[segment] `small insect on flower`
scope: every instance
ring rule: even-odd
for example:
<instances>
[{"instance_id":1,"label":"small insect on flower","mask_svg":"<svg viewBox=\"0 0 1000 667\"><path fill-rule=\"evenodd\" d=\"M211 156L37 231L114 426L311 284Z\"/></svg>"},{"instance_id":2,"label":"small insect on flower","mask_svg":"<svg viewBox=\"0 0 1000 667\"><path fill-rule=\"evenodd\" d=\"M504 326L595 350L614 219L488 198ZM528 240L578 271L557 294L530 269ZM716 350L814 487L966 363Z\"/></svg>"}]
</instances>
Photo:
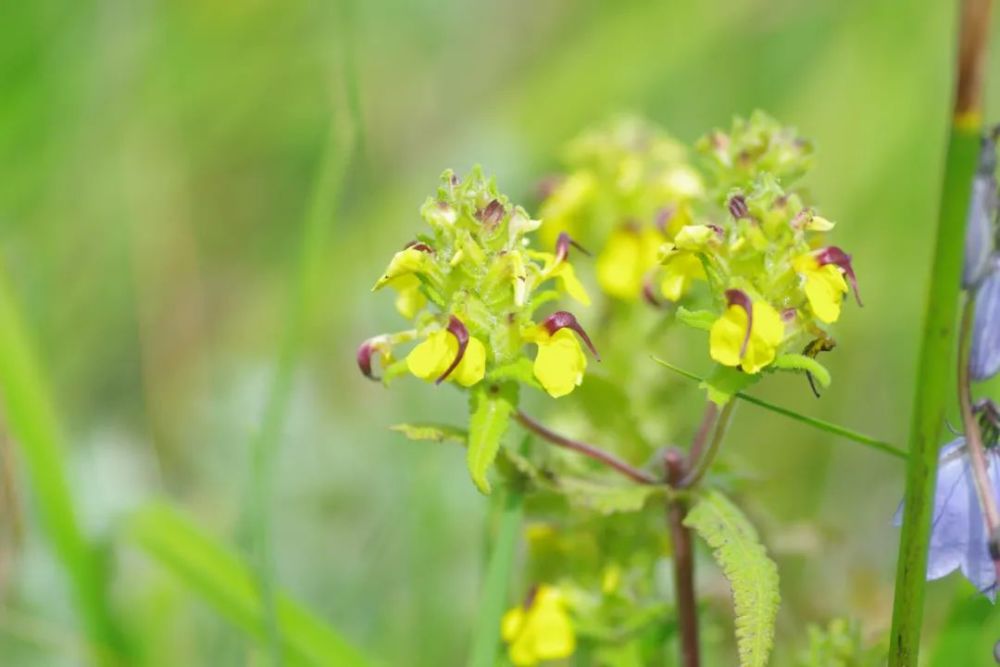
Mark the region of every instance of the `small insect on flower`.
<instances>
[{"instance_id":1,"label":"small insect on flower","mask_svg":"<svg viewBox=\"0 0 1000 667\"><path fill-rule=\"evenodd\" d=\"M546 660L557 660L571 656L575 650L576 642L575 633L564 596L559 590L551 586L543 584L531 590L522 604L507 611L501 622L502 639L508 644L508 654L511 661L516 667L530 667Z\"/></svg>"},{"instance_id":2,"label":"small insect on flower","mask_svg":"<svg viewBox=\"0 0 1000 667\"><path fill-rule=\"evenodd\" d=\"M928 556L927 580L935 580L943 577L958 569L980 591L994 601L996 589L996 570L990 554L988 532L978 498L964 437L960 437L941 448L935 490L934 507ZM986 449L988 475L995 494L1000 489L1000 451L994 446ZM896 527L901 526L903 508L901 503L893 522Z\"/></svg>"}]
</instances>

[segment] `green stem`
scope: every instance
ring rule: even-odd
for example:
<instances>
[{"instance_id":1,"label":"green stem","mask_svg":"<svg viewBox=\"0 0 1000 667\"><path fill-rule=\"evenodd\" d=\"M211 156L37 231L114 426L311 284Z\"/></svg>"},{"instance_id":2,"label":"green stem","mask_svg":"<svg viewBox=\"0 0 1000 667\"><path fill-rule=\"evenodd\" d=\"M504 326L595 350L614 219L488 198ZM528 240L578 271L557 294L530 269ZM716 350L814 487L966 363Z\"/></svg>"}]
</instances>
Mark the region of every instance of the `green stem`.
<instances>
[{"instance_id":1,"label":"green stem","mask_svg":"<svg viewBox=\"0 0 1000 667\"><path fill-rule=\"evenodd\" d=\"M482 599L477 620L468 667L495 667L500 639L500 624L507 602L509 585L523 512L523 494L519 489L508 488L502 501L503 509L500 517L498 530L489 560Z\"/></svg>"},{"instance_id":2,"label":"green stem","mask_svg":"<svg viewBox=\"0 0 1000 667\"><path fill-rule=\"evenodd\" d=\"M707 472L714 460L720 448L723 439L731 421L736 404L734 400L729 400L719 413L712 438L707 448L696 460L688 462L688 469L685 475L676 486L680 488L689 488L698 484Z\"/></svg>"},{"instance_id":3,"label":"green stem","mask_svg":"<svg viewBox=\"0 0 1000 667\"><path fill-rule=\"evenodd\" d=\"M920 645L928 552L940 436L950 391L954 387L951 363L968 203L978 155L981 125L980 104L990 8L990 0L966 0L961 3L958 71L954 115L949 137L937 229L913 404L902 528L898 558L889 658L889 667L913 667L917 665Z\"/></svg>"},{"instance_id":4,"label":"green stem","mask_svg":"<svg viewBox=\"0 0 1000 667\"><path fill-rule=\"evenodd\" d=\"M13 440L20 446L41 524L60 564L68 576L75 608L95 653L94 661L100 664L119 664L129 656L129 648L121 628L114 618L110 609L105 565L95 545L87 539L80 527L65 468L65 445L61 429L30 340L4 276L0 275L0 392L3 402L3 409Z\"/></svg>"}]
</instances>

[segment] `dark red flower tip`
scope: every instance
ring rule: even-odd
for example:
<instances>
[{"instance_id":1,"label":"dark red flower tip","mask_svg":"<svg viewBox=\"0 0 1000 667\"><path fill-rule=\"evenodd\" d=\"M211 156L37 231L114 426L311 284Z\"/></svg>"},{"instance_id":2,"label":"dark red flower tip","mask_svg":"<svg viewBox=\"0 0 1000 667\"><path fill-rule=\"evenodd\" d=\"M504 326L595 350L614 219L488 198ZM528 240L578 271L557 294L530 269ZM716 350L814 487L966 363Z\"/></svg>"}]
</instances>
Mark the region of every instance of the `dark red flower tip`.
<instances>
[{"instance_id":1,"label":"dark red flower tip","mask_svg":"<svg viewBox=\"0 0 1000 667\"><path fill-rule=\"evenodd\" d=\"M666 235L669 222L670 222L676 213L677 210L675 206L671 205L672 206L666 206L658 210L653 223L660 232Z\"/></svg>"},{"instance_id":2,"label":"dark red flower tip","mask_svg":"<svg viewBox=\"0 0 1000 667\"><path fill-rule=\"evenodd\" d=\"M408 249L412 248L425 253L433 254L434 251L432 247L427 244L423 242L417 241L412 241L407 243L404 249Z\"/></svg>"},{"instance_id":3,"label":"dark red flower tip","mask_svg":"<svg viewBox=\"0 0 1000 667\"><path fill-rule=\"evenodd\" d=\"M445 380L457 367L463 358L467 348L469 340L469 334L467 329L463 322L453 315L450 315L447 331L455 337L458 343L458 350L454 359L442 375L435 380L435 384L439 384Z\"/></svg>"},{"instance_id":4,"label":"dark red flower tip","mask_svg":"<svg viewBox=\"0 0 1000 667\"><path fill-rule=\"evenodd\" d=\"M555 254L557 263L563 261L567 258L570 246L574 247L585 255L589 256L592 254L574 240L565 232L561 232L556 243L556 250Z\"/></svg>"},{"instance_id":5,"label":"dark red flower tip","mask_svg":"<svg viewBox=\"0 0 1000 667\"><path fill-rule=\"evenodd\" d=\"M375 339L367 339L358 348L356 357L358 366L364 376L372 380L376 381L380 379L373 374L372 365L372 357L378 348L375 343Z\"/></svg>"},{"instance_id":6,"label":"dark red flower tip","mask_svg":"<svg viewBox=\"0 0 1000 667\"><path fill-rule=\"evenodd\" d=\"M488 205L483 209L477 212L476 216L482 223L488 227L494 227L500 223L506 212L503 206L498 200L495 199L490 201Z\"/></svg>"},{"instance_id":7,"label":"dark red flower tip","mask_svg":"<svg viewBox=\"0 0 1000 667\"><path fill-rule=\"evenodd\" d=\"M655 308L662 308L663 304L658 299L655 292L655 287L653 283L653 272L648 272L643 279L641 295L646 303Z\"/></svg>"},{"instance_id":8,"label":"dark red flower tip","mask_svg":"<svg viewBox=\"0 0 1000 667\"><path fill-rule=\"evenodd\" d=\"M576 333L584 342L595 358L600 361L600 356L588 335L579 323L573 314L566 311L557 311L543 321L543 325L550 336L554 334L561 329L568 328Z\"/></svg>"},{"instance_id":9,"label":"dark red flower tip","mask_svg":"<svg viewBox=\"0 0 1000 667\"><path fill-rule=\"evenodd\" d=\"M744 310L747 315L747 323L744 337L739 355L741 359L745 356L750 338L752 327L753 308L751 298L746 292L736 289L727 289L725 295L727 302L727 306L736 306Z\"/></svg>"},{"instance_id":10,"label":"dark red flower tip","mask_svg":"<svg viewBox=\"0 0 1000 667\"><path fill-rule=\"evenodd\" d=\"M749 210L745 198L741 195L735 195L728 200L728 209L733 218L738 220L740 219L749 217Z\"/></svg>"},{"instance_id":11,"label":"dark red flower tip","mask_svg":"<svg viewBox=\"0 0 1000 667\"><path fill-rule=\"evenodd\" d=\"M859 306L863 306L859 293L856 277L851 262L851 256L847 254L841 249L835 246L830 246L816 251L815 256L820 266L831 264L838 266L844 273L851 285L856 301Z\"/></svg>"}]
</instances>

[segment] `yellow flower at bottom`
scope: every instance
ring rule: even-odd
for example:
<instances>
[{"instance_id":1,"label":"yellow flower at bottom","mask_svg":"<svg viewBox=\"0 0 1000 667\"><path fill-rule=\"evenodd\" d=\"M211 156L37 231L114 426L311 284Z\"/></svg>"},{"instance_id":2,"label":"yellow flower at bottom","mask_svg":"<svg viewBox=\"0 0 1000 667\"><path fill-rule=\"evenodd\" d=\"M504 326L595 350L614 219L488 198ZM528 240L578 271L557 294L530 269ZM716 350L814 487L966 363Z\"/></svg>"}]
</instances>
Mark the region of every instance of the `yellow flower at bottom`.
<instances>
[{"instance_id":1,"label":"yellow flower at bottom","mask_svg":"<svg viewBox=\"0 0 1000 667\"><path fill-rule=\"evenodd\" d=\"M553 587L541 585L527 605L518 606L506 612L501 622L501 635L508 644L508 654L512 663L518 667L530 667L544 660L554 660L569 657L575 651L575 634L562 594Z\"/></svg>"},{"instance_id":2,"label":"yellow flower at bottom","mask_svg":"<svg viewBox=\"0 0 1000 667\"><path fill-rule=\"evenodd\" d=\"M705 279L704 267L695 252L679 251L668 256L664 262L663 276L660 286L663 296L669 300L677 302L687 291L695 279Z\"/></svg>"},{"instance_id":3,"label":"yellow flower at bottom","mask_svg":"<svg viewBox=\"0 0 1000 667\"><path fill-rule=\"evenodd\" d=\"M537 340L538 350L533 367L535 376L549 395L557 398L572 392L582 381L587 362L586 357L573 331L568 328L560 329L551 335L540 326Z\"/></svg>"},{"instance_id":4,"label":"yellow flower at bottom","mask_svg":"<svg viewBox=\"0 0 1000 667\"><path fill-rule=\"evenodd\" d=\"M458 353L459 345L455 335L443 329L433 333L424 341L412 349L406 359L407 367L412 374L427 381L436 381L451 365ZM484 378L486 353L484 344L474 337L470 337L463 358L447 378L469 388Z\"/></svg>"},{"instance_id":5,"label":"yellow flower at bottom","mask_svg":"<svg viewBox=\"0 0 1000 667\"><path fill-rule=\"evenodd\" d=\"M747 338L748 314L743 307L733 304L728 306L726 310L713 324L710 331L710 355L715 361L726 366L741 367L746 372L751 374L756 373L773 361L776 355L776 350L784 338L784 326L779 314L771 305L764 301L752 301L752 325Z\"/></svg>"},{"instance_id":6,"label":"yellow flower at bottom","mask_svg":"<svg viewBox=\"0 0 1000 667\"><path fill-rule=\"evenodd\" d=\"M641 295L643 279L647 271L656 264L658 251L664 240L662 234L650 227L638 230L625 226L617 229L610 235L605 246L597 260L596 266L598 282L603 290L612 296L627 300L636 299Z\"/></svg>"},{"instance_id":7,"label":"yellow flower at bottom","mask_svg":"<svg viewBox=\"0 0 1000 667\"><path fill-rule=\"evenodd\" d=\"M819 261L812 255L803 255L793 260L793 268L804 278L804 289L811 308L816 317L824 322L829 323L835 322L839 318L843 298L849 289L840 267L833 264L820 265Z\"/></svg>"}]
</instances>

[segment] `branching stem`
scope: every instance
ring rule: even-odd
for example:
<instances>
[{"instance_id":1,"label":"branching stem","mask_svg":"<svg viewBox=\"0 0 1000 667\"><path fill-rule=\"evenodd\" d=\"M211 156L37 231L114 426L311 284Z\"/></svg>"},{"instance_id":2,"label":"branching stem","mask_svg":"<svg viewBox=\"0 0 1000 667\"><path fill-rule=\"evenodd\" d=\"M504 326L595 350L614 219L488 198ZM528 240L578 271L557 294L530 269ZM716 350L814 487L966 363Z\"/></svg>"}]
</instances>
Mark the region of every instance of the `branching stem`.
<instances>
[{"instance_id":1,"label":"branching stem","mask_svg":"<svg viewBox=\"0 0 1000 667\"><path fill-rule=\"evenodd\" d=\"M703 451L699 439L703 441L707 432L706 424L704 420L691 451L691 455L686 466L687 471L677 484L677 488L689 488L697 484L704 476L715 459L731 420L736 404L735 400L729 400L722 409L715 424L715 429L707 449ZM706 417L712 412L710 408L706 413ZM714 403L709 405L714 408Z\"/></svg>"}]
</instances>

